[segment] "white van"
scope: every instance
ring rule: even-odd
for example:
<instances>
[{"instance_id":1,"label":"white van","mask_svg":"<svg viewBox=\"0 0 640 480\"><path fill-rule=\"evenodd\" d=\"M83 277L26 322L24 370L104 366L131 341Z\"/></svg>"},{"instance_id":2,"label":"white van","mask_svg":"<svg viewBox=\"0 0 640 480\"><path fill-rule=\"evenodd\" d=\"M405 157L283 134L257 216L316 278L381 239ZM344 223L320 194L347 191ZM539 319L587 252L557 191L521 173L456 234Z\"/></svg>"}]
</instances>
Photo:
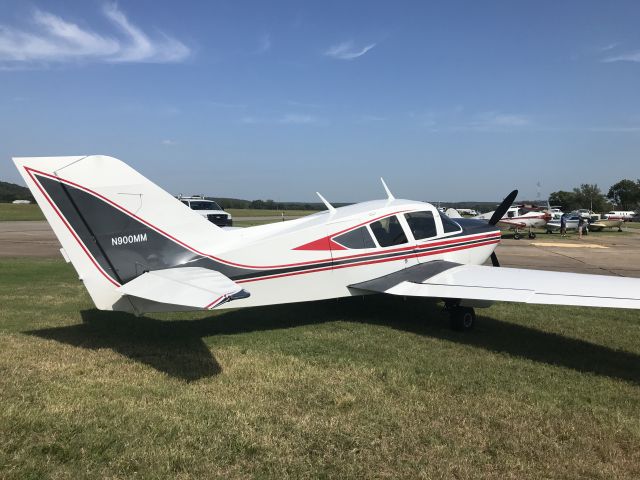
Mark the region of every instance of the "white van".
<instances>
[{"instance_id":1,"label":"white van","mask_svg":"<svg viewBox=\"0 0 640 480\"><path fill-rule=\"evenodd\" d=\"M206 199L203 195L185 196L180 195L176 197L183 203L190 208L206 218L211 222L220 227L232 226L232 215L224 211L215 201Z\"/></svg>"},{"instance_id":2,"label":"white van","mask_svg":"<svg viewBox=\"0 0 640 480\"><path fill-rule=\"evenodd\" d=\"M604 215L605 220L606 219L611 220L622 220L626 221L631 219L631 218L635 216L635 212L631 211L611 211Z\"/></svg>"}]
</instances>

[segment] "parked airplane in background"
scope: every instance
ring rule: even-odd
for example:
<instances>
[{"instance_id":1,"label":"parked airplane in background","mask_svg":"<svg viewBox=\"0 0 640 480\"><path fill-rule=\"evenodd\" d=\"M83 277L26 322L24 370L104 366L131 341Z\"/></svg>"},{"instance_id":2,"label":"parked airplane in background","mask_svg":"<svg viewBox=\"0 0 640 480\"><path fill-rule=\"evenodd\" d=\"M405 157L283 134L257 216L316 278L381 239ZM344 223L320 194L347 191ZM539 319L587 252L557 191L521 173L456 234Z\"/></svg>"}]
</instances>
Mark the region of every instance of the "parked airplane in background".
<instances>
[{"instance_id":1,"label":"parked airplane in background","mask_svg":"<svg viewBox=\"0 0 640 480\"><path fill-rule=\"evenodd\" d=\"M606 228L617 228L618 232L622 232L622 226L625 222L622 220L614 220L602 219L594 222L589 223L588 229L592 231L601 231Z\"/></svg>"},{"instance_id":2,"label":"parked airplane in background","mask_svg":"<svg viewBox=\"0 0 640 480\"><path fill-rule=\"evenodd\" d=\"M532 205L515 205L510 207L502 218L497 222L498 226L515 231L513 238L517 240L521 238L519 229L528 229L528 237L532 239L536 238L536 234L532 232L532 228L543 228L553 217L546 208ZM473 217L480 219L490 219L495 212L490 212Z\"/></svg>"},{"instance_id":3,"label":"parked airplane in background","mask_svg":"<svg viewBox=\"0 0 640 480\"><path fill-rule=\"evenodd\" d=\"M640 279L507 268L501 268L494 250L502 237L496 225L510 207L518 191L509 194L488 222L471 219L449 219L429 203L396 199L384 184L388 198L337 208L322 198L328 210L299 219L228 231L222 230L122 162L109 156L14 158L15 163L62 245L61 253L73 265L98 309L118 310L141 314L146 312L248 307L379 293L443 299L456 329L470 329L475 321L474 306L487 306L490 301L506 301L640 309ZM482 265L490 258L493 266Z\"/></svg>"},{"instance_id":4,"label":"parked airplane in background","mask_svg":"<svg viewBox=\"0 0 640 480\"><path fill-rule=\"evenodd\" d=\"M578 212L573 212L566 214L566 230L577 230L581 216ZM559 231L561 227L561 219L555 219L548 222L545 227L547 233L549 234L555 231ZM584 230L584 235L588 234L589 226L585 219Z\"/></svg>"},{"instance_id":5,"label":"parked airplane in background","mask_svg":"<svg viewBox=\"0 0 640 480\"><path fill-rule=\"evenodd\" d=\"M620 220L627 221L634 217L636 213L632 211L611 211L609 212L603 216L605 219L612 220Z\"/></svg>"}]
</instances>

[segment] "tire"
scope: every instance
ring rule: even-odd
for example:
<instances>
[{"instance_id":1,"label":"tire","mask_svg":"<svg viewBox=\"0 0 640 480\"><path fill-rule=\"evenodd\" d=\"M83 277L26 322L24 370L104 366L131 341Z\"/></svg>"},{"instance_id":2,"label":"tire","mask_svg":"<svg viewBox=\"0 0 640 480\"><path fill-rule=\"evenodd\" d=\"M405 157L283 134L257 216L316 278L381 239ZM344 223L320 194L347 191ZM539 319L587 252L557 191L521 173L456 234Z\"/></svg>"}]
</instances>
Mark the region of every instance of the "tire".
<instances>
[{"instance_id":1,"label":"tire","mask_svg":"<svg viewBox=\"0 0 640 480\"><path fill-rule=\"evenodd\" d=\"M453 330L460 331L468 331L473 329L475 325L476 321L476 315L474 309L469 307L456 307L450 310L450 325Z\"/></svg>"},{"instance_id":2,"label":"tire","mask_svg":"<svg viewBox=\"0 0 640 480\"><path fill-rule=\"evenodd\" d=\"M522 237L521 236L519 233L515 233L513 237L515 241L516 240L518 240Z\"/></svg>"},{"instance_id":3,"label":"tire","mask_svg":"<svg viewBox=\"0 0 640 480\"><path fill-rule=\"evenodd\" d=\"M536 238L536 234L534 233L530 233L528 237L530 239L534 239Z\"/></svg>"}]
</instances>

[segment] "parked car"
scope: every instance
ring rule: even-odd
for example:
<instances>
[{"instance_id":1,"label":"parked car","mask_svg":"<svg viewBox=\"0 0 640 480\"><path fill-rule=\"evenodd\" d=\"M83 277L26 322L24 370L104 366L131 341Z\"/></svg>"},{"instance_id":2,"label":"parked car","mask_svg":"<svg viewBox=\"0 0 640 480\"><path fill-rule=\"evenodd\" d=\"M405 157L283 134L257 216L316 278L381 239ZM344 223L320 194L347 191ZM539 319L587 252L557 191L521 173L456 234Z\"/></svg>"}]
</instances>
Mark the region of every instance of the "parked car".
<instances>
[{"instance_id":1,"label":"parked car","mask_svg":"<svg viewBox=\"0 0 640 480\"><path fill-rule=\"evenodd\" d=\"M184 204L204 217L211 222L220 227L231 226L233 225L232 216L221 208L215 201L207 199L203 195L185 196L179 195L177 198Z\"/></svg>"}]
</instances>

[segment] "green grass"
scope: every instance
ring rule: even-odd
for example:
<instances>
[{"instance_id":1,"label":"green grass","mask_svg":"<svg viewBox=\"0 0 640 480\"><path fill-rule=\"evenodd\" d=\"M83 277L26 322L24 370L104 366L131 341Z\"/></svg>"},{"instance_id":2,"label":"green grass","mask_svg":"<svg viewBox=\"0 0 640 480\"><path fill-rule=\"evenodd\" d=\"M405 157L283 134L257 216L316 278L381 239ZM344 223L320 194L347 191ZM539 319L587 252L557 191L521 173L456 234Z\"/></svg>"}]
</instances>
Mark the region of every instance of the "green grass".
<instances>
[{"instance_id":1,"label":"green grass","mask_svg":"<svg viewBox=\"0 0 640 480\"><path fill-rule=\"evenodd\" d=\"M640 229L640 222L625 222L623 226L623 228L636 229Z\"/></svg>"},{"instance_id":2,"label":"green grass","mask_svg":"<svg viewBox=\"0 0 640 480\"><path fill-rule=\"evenodd\" d=\"M0 221L45 220L43 215L37 204L17 205L5 203L0 203ZM283 211L275 210L239 209L229 209L228 211L234 218L268 216L280 216ZM288 210L284 211L286 216L303 216L315 213L315 211L303 210Z\"/></svg>"},{"instance_id":3,"label":"green grass","mask_svg":"<svg viewBox=\"0 0 640 480\"><path fill-rule=\"evenodd\" d=\"M559 478L640 479L640 319L637 311L499 304L480 312L478 329L468 333L451 332L439 308L424 302L388 297L370 297L209 313L151 315L139 318L126 314L96 311L71 266L60 261L23 259L0 262L0 478L460 478L523 479Z\"/></svg>"},{"instance_id":4,"label":"green grass","mask_svg":"<svg viewBox=\"0 0 640 480\"><path fill-rule=\"evenodd\" d=\"M273 223L277 223L279 221L275 220L242 220L242 217L235 217L233 222L233 226L238 227L248 227Z\"/></svg>"},{"instance_id":5,"label":"green grass","mask_svg":"<svg viewBox=\"0 0 640 480\"><path fill-rule=\"evenodd\" d=\"M226 211L234 217L247 217L270 216L280 216L283 211L281 210L273 210L251 209L227 209ZM284 210L285 216L304 216L312 214L318 212L310 210Z\"/></svg>"},{"instance_id":6,"label":"green grass","mask_svg":"<svg viewBox=\"0 0 640 480\"><path fill-rule=\"evenodd\" d=\"M22 204L0 203L0 221L15 221L38 220L44 220L44 216L37 204Z\"/></svg>"}]
</instances>

